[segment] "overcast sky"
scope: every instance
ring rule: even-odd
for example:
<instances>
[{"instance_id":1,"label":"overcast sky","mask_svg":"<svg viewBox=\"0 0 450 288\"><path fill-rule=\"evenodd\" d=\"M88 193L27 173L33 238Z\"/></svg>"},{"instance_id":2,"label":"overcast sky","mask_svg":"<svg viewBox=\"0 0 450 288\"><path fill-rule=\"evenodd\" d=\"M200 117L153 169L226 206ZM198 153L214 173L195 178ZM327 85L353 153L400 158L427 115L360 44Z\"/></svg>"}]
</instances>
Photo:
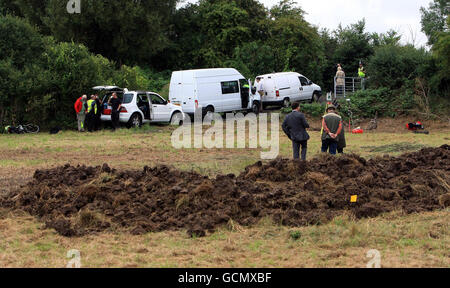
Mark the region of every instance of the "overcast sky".
<instances>
[{"instance_id":1,"label":"overcast sky","mask_svg":"<svg viewBox=\"0 0 450 288\"><path fill-rule=\"evenodd\" d=\"M332 30L336 29L341 22L343 26L354 23L363 18L366 18L367 30L371 32L385 32L390 29L394 29L402 34L404 43L411 43L413 38L415 38L416 46L426 45L427 40L426 36L421 32L420 15L420 7L428 7L431 0L297 0L297 2L303 9L307 13L306 18L309 22L320 27L328 28ZM271 7L275 4L279 3L279 0L258 0L267 7ZM191 3L198 2L195 0L186 0Z\"/></svg>"}]
</instances>

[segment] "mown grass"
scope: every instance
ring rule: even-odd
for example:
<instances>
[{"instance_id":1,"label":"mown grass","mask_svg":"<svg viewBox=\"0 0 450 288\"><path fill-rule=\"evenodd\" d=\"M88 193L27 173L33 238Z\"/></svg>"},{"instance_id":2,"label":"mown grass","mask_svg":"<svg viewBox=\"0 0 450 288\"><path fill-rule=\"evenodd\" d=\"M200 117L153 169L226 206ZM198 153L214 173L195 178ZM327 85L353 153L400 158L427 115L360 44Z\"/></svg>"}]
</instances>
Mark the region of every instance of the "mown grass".
<instances>
[{"instance_id":1,"label":"mown grass","mask_svg":"<svg viewBox=\"0 0 450 288\"><path fill-rule=\"evenodd\" d=\"M99 165L106 163L119 168L140 168L146 165L152 166L159 164L171 165L184 170L193 170L208 175L214 175L220 173L240 173L243 168L260 160L260 149L182 149L178 150L172 147L171 134L175 128L170 126L147 126L142 129L122 129L114 133L107 130L91 134L80 134L76 132L65 132L52 136L47 134L31 135L0 135L0 168L16 168L35 169L70 163L70 164ZM409 133L368 133L361 135L346 134L348 146L345 153L355 153L367 157L381 156L385 154L396 155L406 152L417 151L424 147L437 147L449 142L447 137L448 133L433 133L432 130L430 135L420 135ZM321 146L320 132L310 132L311 138L309 145L308 157L311 158L319 154ZM280 130L280 156L290 158L292 153L290 140Z\"/></svg>"},{"instance_id":2,"label":"mown grass","mask_svg":"<svg viewBox=\"0 0 450 288\"><path fill-rule=\"evenodd\" d=\"M355 221L348 217L340 217L326 225L291 229L279 226L264 218L257 227L244 228L232 222L215 233L204 238L188 238L186 231L155 233L140 236L132 236L127 233L93 235L81 238L66 238L59 236L52 230L43 229L43 224L25 214L13 214L9 211L0 210L0 267L65 267L67 263L66 252L77 248L81 253L83 267L364 267L368 261L366 254L369 249L377 249L382 253L382 267L450 267L449 210L407 216L394 213L374 219ZM27 178L31 177L35 169L49 168L64 164L97 166L106 163L115 168L126 169L140 169L146 165L151 166L163 164L186 170L192 170L208 176L231 173L238 174L247 166L260 160L260 149L173 149L170 137L175 128L168 126L153 126L140 129L122 129L114 133L108 131L80 134L76 132L63 132L57 135L0 135L0 193L25 183ZM439 128L427 135L392 132L372 132L361 135L347 134L347 153L356 153L368 158L385 155L398 155L405 152L416 151L423 147L436 147L449 143L450 128ZM311 132L308 158L320 155L320 132ZM290 140L280 131L280 157L290 158L292 153Z\"/></svg>"},{"instance_id":3,"label":"mown grass","mask_svg":"<svg viewBox=\"0 0 450 288\"><path fill-rule=\"evenodd\" d=\"M216 232L204 238L190 238L185 231L175 232L151 233L140 236L133 236L127 233L91 235L81 238L69 238L61 237L51 230L43 230L41 224L31 217L20 215L10 216L0 218L0 267L65 267L69 261L66 257L67 251L75 249L80 251L82 267L154 267L158 268L171 267L356 267L365 268L369 260L366 255L369 250L376 249L382 254L381 267L450 267L450 244L449 229L450 217L449 210L435 212L411 215L393 213L374 219L355 221L346 216L338 217L328 225L296 228L289 228L278 226L266 219L254 227L242 227L237 231L231 231L226 227L222 227Z\"/></svg>"}]
</instances>

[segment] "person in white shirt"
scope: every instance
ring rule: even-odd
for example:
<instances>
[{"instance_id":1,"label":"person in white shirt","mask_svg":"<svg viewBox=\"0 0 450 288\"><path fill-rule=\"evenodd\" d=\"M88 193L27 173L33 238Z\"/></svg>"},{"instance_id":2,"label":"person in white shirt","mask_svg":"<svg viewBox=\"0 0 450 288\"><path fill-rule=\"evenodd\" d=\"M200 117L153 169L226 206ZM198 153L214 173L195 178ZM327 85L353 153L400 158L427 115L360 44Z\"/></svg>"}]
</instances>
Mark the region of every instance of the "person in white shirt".
<instances>
[{"instance_id":1,"label":"person in white shirt","mask_svg":"<svg viewBox=\"0 0 450 288\"><path fill-rule=\"evenodd\" d=\"M265 92L263 84L260 77L256 78L256 85L257 91L260 95L262 98L265 94Z\"/></svg>"}]
</instances>

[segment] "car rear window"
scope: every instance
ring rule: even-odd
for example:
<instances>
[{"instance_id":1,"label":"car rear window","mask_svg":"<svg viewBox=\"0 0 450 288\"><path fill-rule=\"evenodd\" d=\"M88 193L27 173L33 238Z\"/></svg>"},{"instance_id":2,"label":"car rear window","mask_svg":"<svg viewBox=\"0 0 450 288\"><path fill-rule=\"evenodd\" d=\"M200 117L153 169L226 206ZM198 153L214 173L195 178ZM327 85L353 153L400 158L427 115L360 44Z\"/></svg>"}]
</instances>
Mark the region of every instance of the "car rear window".
<instances>
[{"instance_id":1,"label":"car rear window","mask_svg":"<svg viewBox=\"0 0 450 288\"><path fill-rule=\"evenodd\" d=\"M127 104L131 103L134 97L134 94L125 94L123 97L122 105L123 104Z\"/></svg>"}]
</instances>

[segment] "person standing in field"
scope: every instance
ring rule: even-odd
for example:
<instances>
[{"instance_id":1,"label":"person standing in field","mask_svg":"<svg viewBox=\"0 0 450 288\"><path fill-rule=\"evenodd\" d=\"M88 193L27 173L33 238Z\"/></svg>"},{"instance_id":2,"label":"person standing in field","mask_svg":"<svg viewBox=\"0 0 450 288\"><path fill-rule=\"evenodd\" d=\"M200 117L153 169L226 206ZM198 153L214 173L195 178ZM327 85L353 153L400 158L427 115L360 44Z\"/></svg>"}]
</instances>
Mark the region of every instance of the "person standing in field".
<instances>
[{"instance_id":1,"label":"person standing in field","mask_svg":"<svg viewBox=\"0 0 450 288\"><path fill-rule=\"evenodd\" d=\"M78 99L77 100L74 106L75 110L77 114L78 130L80 132L84 132L85 130L85 125L87 106L87 95L84 95Z\"/></svg>"},{"instance_id":2,"label":"person standing in field","mask_svg":"<svg viewBox=\"0 0 450 288\"><path fill-rule=\"evenodd\" d=\"M265 91L264 86L261 80L262 80L261 77L257 77L256 80L256 85L257 91L262 98L265 94Z\"/></svg>"},{"instance_id":3,"label":"person standing in field","mask_svg":"<svg viewBox=\"0 0 450 288\"><path fill-rule=\"evenodd\" d=\"M336 75L336 96L344 96L345 86L345 73L342 68L340 64L338 64L338 69Z\"/></svg>"},{"instance_id":4,"label":"person standing in field","mask_svg":"<svg viewBox=\"0 0 450 288\"><path fill-rule=\"evenodd\" d=\"M103 109L102 104L103 104L98 95L96 93L95 97L95 101L97 106L97 111L95 115L95 120L94 131L96 131L100 130L101 122L101 116Z\"/></svg>"},{"instance_id":5,"label":"person standing in field","mask_svg":"<svg viewBox=\"0 0 450 288\"><path fill-rule=\"evenodd\" d=\"M306 129L310 127L308 123L304 114L300 112L300 103L293 103L292 107L293 111L286 118L282 126L283 130L288 137L292 141L293 149L294 159L300 159L300 147L302 148L301 155L302 160L306 161L307 157L307 147L308 141L310 137L306 130Z\"/></svg>"},{"instance_id":6,"label":"person standing in field","mask_svg":"<svg viewBox=\"0 0 450 288\"><path fill-rule=\"evenodd\" d=\"M323 131L322 134L322 152L326 154L329 150L329 154L336 155L337 153L339 137L342 132L343 128L343 122L341 117L336 112L336 108L333 104L327 105L327 114L323 117L322 124Z\"/></svg>"},{"instance_id":7,"label":"person standing in field","mask_svg":"<svg viewBox=\"0 0 450 288\"><path fill-rule=\"evenodd\" d=\"M346 144L345 131L344 126L341 132L338 137L338 143L337 152L340 154L344 154L344 148L348 147L347 146Z\"/></svg>"},{"instance_id":8,"label":"person standing in field","mask_svg":"<svg viewBox=\"0 0 450 288\"><path fill-rule=\"evenodd\" d=\"M122 104L121 100L118 98L117 93L114 92L111 97L108 103L108 104L112 106L111 118L112 122L113 131L114 131L119 128L119 123L120 111Z\"/></svg>"},{"instance_id":9,"label":"person standing in field","mask_svg":"<svg viewBox=\"0 0 450 288\"><path fill-rule=\"evenodd\" d=\"M89 132L93 132L95 127L95 119L97 112L98 108L95 99L95 95L91 95L90 101L89 99L87 102L87 117L86 115L87 123L87 127Z\"/></svg>"},{"instance_id":10,"label":"person standing in field","mask_svg":"<svg viewBox=\"0 0 450 288\"><path fill-rule=\"evenodd\" d=\"M361 86L362 90L365 90L366 73L366 71L362 63L360 63L358 71L358 76L360 77L361 81Z\"/></svg>"}]
</instances>

